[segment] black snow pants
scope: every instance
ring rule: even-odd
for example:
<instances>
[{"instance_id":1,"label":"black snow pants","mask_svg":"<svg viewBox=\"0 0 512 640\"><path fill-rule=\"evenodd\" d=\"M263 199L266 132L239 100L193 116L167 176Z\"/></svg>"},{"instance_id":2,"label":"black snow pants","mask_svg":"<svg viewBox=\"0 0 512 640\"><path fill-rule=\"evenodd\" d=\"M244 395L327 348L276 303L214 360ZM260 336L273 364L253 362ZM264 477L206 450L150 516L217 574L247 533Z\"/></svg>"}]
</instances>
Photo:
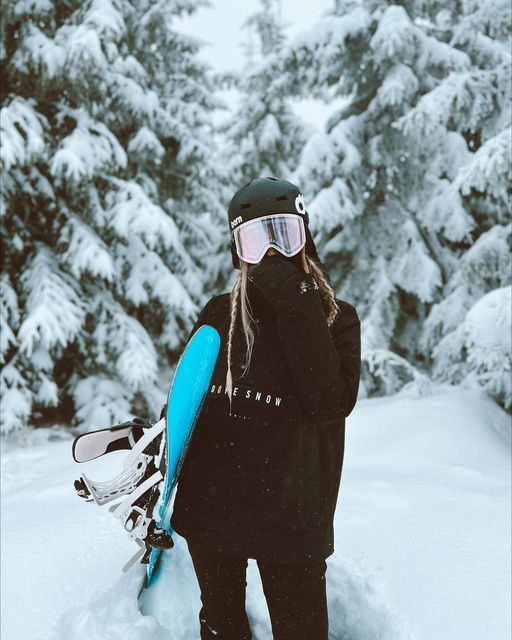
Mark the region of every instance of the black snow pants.
<instances>
[{"instance_id":1,"label":"black snow pants","mask_svg":"<svg viewBox=\"0 0 512 640\"><path fill-rule=\"evenodd\" d=\"M274 640L328 640L328 618L325 575L327 567L325 560L306 565L286 565L257 560L258 567L270 616ZM199 615L201 635L201 640L253 640L245 607L247 559L223 554L217 554L188 540L188 547L200 588L202 605Z\"/></svg>"}]
</instances>

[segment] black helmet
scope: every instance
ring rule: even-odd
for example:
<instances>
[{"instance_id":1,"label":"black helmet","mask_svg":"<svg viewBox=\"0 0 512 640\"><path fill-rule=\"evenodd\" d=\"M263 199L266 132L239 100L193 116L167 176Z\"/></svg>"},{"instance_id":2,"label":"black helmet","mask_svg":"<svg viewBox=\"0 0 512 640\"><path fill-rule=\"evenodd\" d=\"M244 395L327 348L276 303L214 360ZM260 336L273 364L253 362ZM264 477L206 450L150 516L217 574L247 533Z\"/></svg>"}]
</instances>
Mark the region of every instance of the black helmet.
<instances>
[{"instance_id":1,"label":"black helmet","mask_svg":"<svg viewBox=\"0 0 512 640\"><path fill-rule=\"evenodd\" d=\"M303 197L298 187L290 182L272 177L254 179L236 192L230 202L228 209L228 219L230 228L232 261L234 268L240 269L239 260L232 233L238 225L257 218L279 213L293 213L301 216L304 221L306 236L305 250L307 255L321 265L309 228L309 215L306 209Z\"/></svg>"}]
</instances>

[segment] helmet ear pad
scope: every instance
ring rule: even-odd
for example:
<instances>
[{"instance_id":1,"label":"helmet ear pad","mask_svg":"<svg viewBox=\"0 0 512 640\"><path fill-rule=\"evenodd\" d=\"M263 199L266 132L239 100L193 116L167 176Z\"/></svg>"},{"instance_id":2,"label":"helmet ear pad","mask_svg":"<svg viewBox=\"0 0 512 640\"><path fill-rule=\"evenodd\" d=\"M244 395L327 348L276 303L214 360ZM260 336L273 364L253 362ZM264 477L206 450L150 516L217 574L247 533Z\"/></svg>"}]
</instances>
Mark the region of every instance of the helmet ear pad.
<instances>
[{"instance_id":1,"label":"helmet ear pad","mask_svg":"<svg viewBox=\"0 0 512 640\"><path fill-rule=\"evenodd\" d=\"M305 224L305 233L306 237L305 250L307 255L311 258L317 263L321 262L317 252L316 247L311 234L308 224Z\"/></svg>"},{"instance_id":2,"label":"helmet ear pad","mask_svg":"<svg viewBox=\"0 0 512 640\"><path fill-rule=\"evenodd\" d=\"M236 249L235 244L233 239L231 239L231 244L230 249L231 247L232 263L234 268L236 269L240 269L240 265L239 263L240 259L236 251Z\"/></svg>"}]
</instances>

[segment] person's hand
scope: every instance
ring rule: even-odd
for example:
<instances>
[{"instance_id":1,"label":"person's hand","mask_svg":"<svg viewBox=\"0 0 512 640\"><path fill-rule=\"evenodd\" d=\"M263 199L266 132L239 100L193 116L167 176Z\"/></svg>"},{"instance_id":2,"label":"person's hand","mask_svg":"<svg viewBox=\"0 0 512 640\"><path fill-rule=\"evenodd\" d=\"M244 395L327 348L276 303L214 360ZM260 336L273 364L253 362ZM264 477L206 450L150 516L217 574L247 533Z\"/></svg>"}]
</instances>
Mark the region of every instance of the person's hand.
<instances>
[{"instance_id":1,"label":"person's hand","mask_svg":"<svg viewBox=\"0 0 512 640\"><path fill-rule=\"evenodd\" d=\"M287 280L301 274L301 273L293 261L288 259L280 253L272 255L265 255L259 263L249 265L247 273L248 278L263 294L269 301L273 300L275 295L277 295L282 284Z\"/></svg>"}]
</instances>

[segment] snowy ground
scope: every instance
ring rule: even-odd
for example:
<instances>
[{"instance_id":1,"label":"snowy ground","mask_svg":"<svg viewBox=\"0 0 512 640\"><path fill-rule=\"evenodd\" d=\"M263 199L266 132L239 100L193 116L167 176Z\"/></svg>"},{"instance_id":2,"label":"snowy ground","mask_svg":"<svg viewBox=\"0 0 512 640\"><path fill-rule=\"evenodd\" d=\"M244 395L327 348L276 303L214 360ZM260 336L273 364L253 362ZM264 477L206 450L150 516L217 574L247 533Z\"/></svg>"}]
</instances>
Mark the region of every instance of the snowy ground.
<instances>
[{"instance_id":1,"label":"snowy ground","mask_svg":"<svg viewBox=\"0 0 512 640\"><path fill-rule=\"evenodd\" d=\"M335 525L336 552L328 561L328 584L331 640L508 640L510 636L510 528L511 458L509 417L485 397L474 392L450 391L427 398L394 397L359 401L347 424L345 463ZM120 569L136 548L107 509L84 503L74 494L73 481L83 471L95 479L112 477L119 470L124 454L116 454L79 466L71 458L71 439L47 439L42 432L31 447L2 443L2 597L1 640L197 640L199 593L184 541L178 538L167 568L167 608L158 618L138 613L135 592L144 569L140 564L124 576ZM249 561L247 605L255 640L271 639L268 615L255 562Z\"/></svg>"}]
</instances>

